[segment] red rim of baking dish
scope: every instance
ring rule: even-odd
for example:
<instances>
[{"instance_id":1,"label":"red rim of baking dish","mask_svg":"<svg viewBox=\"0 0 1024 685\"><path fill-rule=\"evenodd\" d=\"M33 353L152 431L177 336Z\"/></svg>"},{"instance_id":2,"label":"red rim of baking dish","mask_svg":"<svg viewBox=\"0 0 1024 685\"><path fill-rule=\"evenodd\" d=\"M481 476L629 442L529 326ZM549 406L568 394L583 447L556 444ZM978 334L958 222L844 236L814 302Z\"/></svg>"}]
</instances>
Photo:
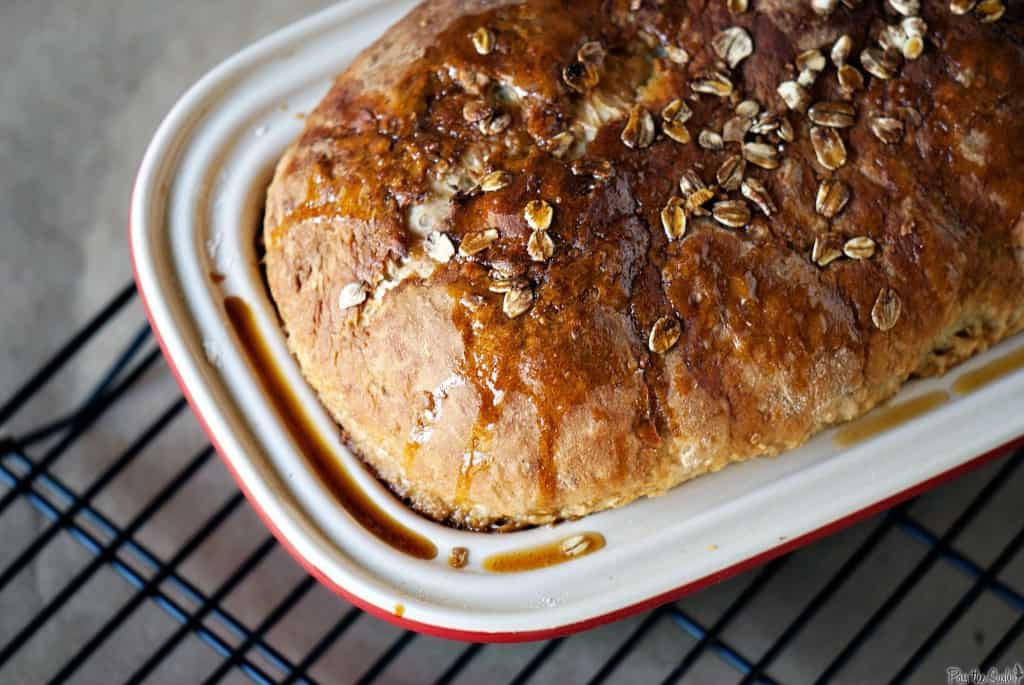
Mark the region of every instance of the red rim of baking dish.
<instances>
[{"instance_id":1,"label":"red rim of baking dish","mask_svg":"<svg viewBox=\"0 0 1024 685\"><path fill-rule=\"evenodd\" d=\"M467 631L411 620L371 603L336 583L298 551L276 526L244 484L231 460L222 449L175 365L153 316L138 271L131 227L129 223L129 250L133 274L143 308L168 367L206 435L239 488L264 524L282 546L307 572L335 594L366 612L401 628L444 639L486 643L506 643L536 641L565 636L593 628L678 600L684 596L758 566L896 505L982 465L1018 446L1024 446L1023 436L877 502L727 567L678 587L605 614L556 627L537 630L505 632Z\"/></svg>"}]
</instances>

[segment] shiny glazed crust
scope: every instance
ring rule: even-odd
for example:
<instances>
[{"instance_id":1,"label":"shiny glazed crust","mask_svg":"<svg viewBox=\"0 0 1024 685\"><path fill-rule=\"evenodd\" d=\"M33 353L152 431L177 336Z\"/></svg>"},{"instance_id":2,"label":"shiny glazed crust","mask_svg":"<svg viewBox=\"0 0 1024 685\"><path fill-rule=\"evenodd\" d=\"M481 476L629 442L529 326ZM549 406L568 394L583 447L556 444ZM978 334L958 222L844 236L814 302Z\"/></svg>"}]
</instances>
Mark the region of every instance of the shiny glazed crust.
<instances>
[{"instance_id":1,"label":"shiny glazed crust","mask_svg":"<svg viewBox=\"0 0 1024 685\"><path fill-rule=\"evenodd\" d=\"M829 425L854 418L888 398L912 375L939 373L1024 326L1024 32L1017 10L989 23L979 11L956 16L947 1L921 0L920 20L906 20L887 3L869 0L819 15L806 0L751 0L749 10L731 15L723 1L547 0L437 0L418 7L361 55L337 81L282 159L269 192L264 234L268 283L301 368L358 453L394 491L430 517L473 528L510 528L576 517L658 493L729 463L796 447ZM543 211L527 212L530 201L545 201L553 211L549 227ZM852 40L849 55L829 53L844 33Z\"/></svg>"}]
</instances>

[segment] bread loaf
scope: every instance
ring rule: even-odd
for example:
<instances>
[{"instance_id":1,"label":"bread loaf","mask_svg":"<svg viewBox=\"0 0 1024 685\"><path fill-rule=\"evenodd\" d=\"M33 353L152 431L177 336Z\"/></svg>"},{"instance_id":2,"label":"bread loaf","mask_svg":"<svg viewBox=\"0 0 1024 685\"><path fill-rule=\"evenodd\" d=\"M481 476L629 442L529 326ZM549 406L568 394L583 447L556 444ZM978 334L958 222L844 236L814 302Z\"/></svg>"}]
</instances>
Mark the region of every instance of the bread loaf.
<instances>
[{"instance_id":1,"label":"bread loaf","mask_svg":"<svg viewBox=\"0 0 1024 685\"><path fill-rule=\"evenodd\" d=\"M264 232L267 280L300 367L359 455L400 496L432 518L471 528L506 529L576 517L658 493L729 463L793 448L830 425L853 419L892 396L912 375L938 374L1024 326L1024 21L999 1L842 0L435 0L415 8L343 72L281 161L269 191Z\"/></svg>"}]
</instances>

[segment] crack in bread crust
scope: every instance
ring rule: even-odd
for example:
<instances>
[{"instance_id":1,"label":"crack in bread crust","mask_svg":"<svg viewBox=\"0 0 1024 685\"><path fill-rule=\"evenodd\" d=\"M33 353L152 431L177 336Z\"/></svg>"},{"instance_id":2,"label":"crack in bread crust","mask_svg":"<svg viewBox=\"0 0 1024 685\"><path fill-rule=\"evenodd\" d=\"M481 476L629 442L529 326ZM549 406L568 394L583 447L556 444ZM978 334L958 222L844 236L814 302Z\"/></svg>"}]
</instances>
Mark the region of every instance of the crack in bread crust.
<instances>
[{"instance_id":1,"label":"crack in bread crust","mask_svg":"<svg viewBox=\"0 0 1024 685\"><path fill-rule=\"evenodd\" d=\"M1024 23L1016 7L994 24L951 14L945 1L922 0L920 18L900 18L878 0L821 17L807 3L764 0L734 16L724 2L597 0L435 0L412 11L342 74L281 161L268 195L265 233L267 280L300 366L358 454L401 496L430 517L471 528L507 529L571 518L652 495L726 464L795 447L829 425L857 417L891 396L913 374L936 374L1024 327L1024 183L1024 94L1014 79L1024 71ZM831 47L844 34L853 40L846 64L864 83L839 78ZM910 40L923 30L924 48L919 57ZM471 37L483 27L492 34L478 46Z\"/></svg>"}]
</instances>

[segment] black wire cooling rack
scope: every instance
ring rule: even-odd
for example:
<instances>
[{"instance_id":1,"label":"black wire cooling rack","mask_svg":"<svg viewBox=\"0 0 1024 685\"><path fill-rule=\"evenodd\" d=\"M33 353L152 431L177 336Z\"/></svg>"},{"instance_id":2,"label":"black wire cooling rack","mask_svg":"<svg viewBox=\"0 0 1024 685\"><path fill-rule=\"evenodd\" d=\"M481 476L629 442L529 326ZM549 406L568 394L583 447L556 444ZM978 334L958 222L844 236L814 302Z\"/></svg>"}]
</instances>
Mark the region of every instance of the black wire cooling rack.
<instances>
[{"instance_id":1,"label":"black wire cooling rack","mask_svg":"<svg viewBox=\"0 0 1024 685\"><path fill-rule=\"evenodd\" d=\"M946 668L1011 668L1022 656L1024 559L1015 558L1024 541L1024 509L1020 505L1024 451L1010 453L937 490L737 578L651 612L577 636L526 645L504 646L447 642L395 629L334 597L294 565L252 517L197 430L167 372L128 285L0 407L0 539L7 541L0 556L0 682L138 682L164 679L170 682L466 682L705 682L710 683L947 682ZM54 409L66 386L67 374L95 379L84 397L66 411ZM82 554L69 564L68 540ZM197 446L170 436L176 431L190 436ZM100 595L104 599L85 609L74 607ZM246 589L260 573L271 576ZM242 533L230 522L243 517ZM202 492L184 495L201 482Z\"/></svg>"}]
</instances>

